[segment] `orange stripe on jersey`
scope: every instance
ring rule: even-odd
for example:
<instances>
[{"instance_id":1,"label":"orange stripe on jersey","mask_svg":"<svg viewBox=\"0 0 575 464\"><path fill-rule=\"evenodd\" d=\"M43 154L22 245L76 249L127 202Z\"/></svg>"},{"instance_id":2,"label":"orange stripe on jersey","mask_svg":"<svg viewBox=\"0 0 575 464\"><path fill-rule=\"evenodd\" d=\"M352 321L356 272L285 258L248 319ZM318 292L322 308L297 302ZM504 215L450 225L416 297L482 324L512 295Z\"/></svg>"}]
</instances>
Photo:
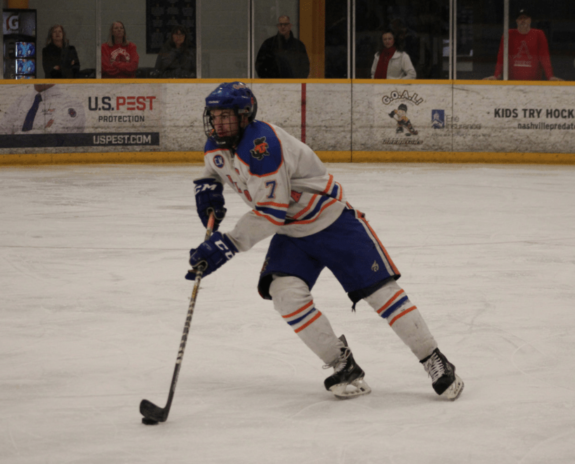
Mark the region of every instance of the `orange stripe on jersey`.
<instances>
[{"instance_id":1,"label":"orange stripe on jersey","mask_svg":"<svg viewBox=\"0 0 575 464\"><path fill-rule=\"evenodd\" d=\"M260 202L256 204L259 206L273 206L283 208L285 207L286 208L290 205L288 204L281 204L273 202L264 202L262 203Z\"/></svg>"},{"instance_id":2,"label":"orange stripe on jersey","mask_svg":"<svg viewBox=\"0 0 575 464\"><path fill-rule=\"evenodd\" d=\"M400 273L399 271L388 254L384 246L383 246L374 230L371 227L368 222L365 218L365 216L361 216L363 217L358 217L359 220L365 223L365 224L368 228L379 245L386 258L388 262L395 274L399 275Z\"/></svg>"},{"instance_id":3,"label":"orange stripe on jersey","mask_svg":"<svg viewBox=\"0 0 575 464\"><path fill-rule=\"evenodd\" d=\"M302 326L294 331L295 333L299 333L311 324L316 320L323 314L318 310L318 314L315 315L312 319Z\"/></svg>"},{"instance_id":4,"label":"orange stripe on jersey","mask_svg":"<svg viewBox=\"0 0 575 464\"><path fill-rule=\"evenodd\" d=\"M313 306L313 299L312 301L302 307L294 312L290 314L282 316L284 318L289 318L294 316L310 307L312 304Z\"/></svg>"},{"instance_id":5,"label":"orange stripe on jersey","mask_svg":"<svg viewBox=\"0 0 575 464\"><path fill-rule=\"evenodd\" d=\"M315 201L315 199L319 196L316 194L314 194L311 199L307 206L293 217L294 220L306 213L309 209L310 210L313 205Z\"/></svg>"},{"instance_id":6,"label":"orange stripe on jersey","mask_svg":"<svg viewBox=\"0 0 575 464\"><path fill-rule=\"evenodd\" d=\"M417 309L416 306L414 306L412 307L407 309L392 319L389 323L390 326L392 326L397 319L398 321L398 319L412 311Z\"/></svg>"},{"instance_id":7,"label":"orange stripe on jersey","mask_svg":"<svg viewBox=\"0 0 575 464\"><path fill-rule=\"evenodd\" d=\"M282 226L284 225L284 222L281 222L274 220L269 216L261 213L255 210L252 210L256 215L264 218L271 222L271 223L275 225Z\"/></svg>"},{"instance_id":8,"label":"orange stripe on jersey","mask_svg":"<svg viewBox=\"0 0 575 464\"><path fill-rule=\"evenodd\" d=\"M293 224L308 224L316 221L324 210L328 207L333 204L338 200L334 199L326 203L314 217L308 220L302 221L294 221Z\"/></svg>"},{"instance_id":9,"label":"orange stripe on jersey","mask_svg":"<svg viewBox=\"0 0 575 464\"><path fill-rule=\"evenodd\" d=\"M385 311L396 299L400 294L404 293L404 291L405 290L401 289L384 305L378 310L376 312L381 315L381 313Z\"/></svg>"},{"instance_id":10,"label":"orange stripe on jersey","mask_svg":"<svg viewBox=\"0 0 575 464\"><path fill-rule=\"evenodd\" d=\"M329 178L328 183L326 187L322 193L323 194L328 194L331 188L331 186L333 182L333 175L329 174Z\"/></svg>"},{"instance_id":11,"label":"orange stripe on jersey","mask_svg":"<svg viewBox=\"0 0 575 464\"><path fill-rule=\"evenodd\" d=\"M342 184L340 184L336 182L336 185L338 185L339 189L340 192L338 198L336 198L340 201L342 200L343 196L343 189L341 185Z\"/></svg>"}]
</instances>

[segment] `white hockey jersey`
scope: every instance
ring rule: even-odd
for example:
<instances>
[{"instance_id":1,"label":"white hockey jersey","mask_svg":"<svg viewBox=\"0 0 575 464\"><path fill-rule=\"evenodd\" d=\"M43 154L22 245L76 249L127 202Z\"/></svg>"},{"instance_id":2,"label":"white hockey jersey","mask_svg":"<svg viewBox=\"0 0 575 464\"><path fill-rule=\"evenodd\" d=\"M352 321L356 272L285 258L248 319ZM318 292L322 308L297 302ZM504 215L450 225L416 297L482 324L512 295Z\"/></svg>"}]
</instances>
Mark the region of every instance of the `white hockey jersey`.
<instances>
[{"instance_id":1,"label":"white hockey jersey","mask_svg":"<svg viewBox=\"0 0 575 464\"><path fill-rule=\"evenodd\" d=\"M319 232L335 222L347 205L342 187L327 171L325 166L311 148L275 125L255 120L246 127L242 140L234 152L220 148L209 139L205 148L205 168L202 178L212 178L219 182L230 185L235 192L239 194L251 209L238 222L233 230L225 233L241 251L247 251L257 242L276 233L296 237L303 237Z\"/></svg>"}]
</instances>

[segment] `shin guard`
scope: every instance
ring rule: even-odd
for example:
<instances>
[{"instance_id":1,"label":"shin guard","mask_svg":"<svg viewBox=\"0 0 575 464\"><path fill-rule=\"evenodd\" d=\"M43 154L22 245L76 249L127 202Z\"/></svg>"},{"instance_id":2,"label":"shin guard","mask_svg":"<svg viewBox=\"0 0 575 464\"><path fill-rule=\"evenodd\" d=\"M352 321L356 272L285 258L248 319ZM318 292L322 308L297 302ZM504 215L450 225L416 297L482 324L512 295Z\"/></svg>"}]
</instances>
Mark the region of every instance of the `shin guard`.
<instances>
[{"instance_id":1,"label":"shin guard","mask_svg":"<svg viewBox=\"0 0 575 464\"><path fill-rule=\"evenodd\" d=\"M270 288L270 294L276 310L300 338L325 364L329 364L339 357L343 343L336 336L326 316L321 313L315 306L307 284L299 278L291 276L274 276Z\"/></svg>"},{"instance_id":2,"label":"shin guard","mask_svg":"<svg viewBox=\"0 0 575 464\"><path fill-rule=\"evenodd\" d=\"M438 346L416 306L412 304L402 288L394 281L388 283L384 286L365 299L376 312L380 316L387 321L390 326L394 331L411 350L419 360L423 359L431 354L436 347Z\"/></svg>"}]
</instances>

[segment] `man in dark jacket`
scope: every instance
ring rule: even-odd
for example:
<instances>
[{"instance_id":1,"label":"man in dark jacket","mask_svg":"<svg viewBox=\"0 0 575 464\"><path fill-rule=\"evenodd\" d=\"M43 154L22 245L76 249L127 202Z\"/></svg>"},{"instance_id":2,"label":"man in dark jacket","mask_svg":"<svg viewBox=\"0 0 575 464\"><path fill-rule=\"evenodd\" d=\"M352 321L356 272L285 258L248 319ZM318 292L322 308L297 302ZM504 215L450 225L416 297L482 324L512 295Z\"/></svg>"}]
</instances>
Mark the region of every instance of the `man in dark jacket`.
<instances>
[{"instance_id":1,"label":"man in dark jacket","mask_svg":"<svg viewBox=\"0 0 575 464\"><path fill-rule=\"evenodd\" d=\"M265 40L262 45L258 53L256 61L256 69L257 73L260 78L307 78L310 70L310 64L305 45L299 40L294 37L291 28L290 18L286 15L278 17L278 34Z\"/></svg>"}]
</instances>

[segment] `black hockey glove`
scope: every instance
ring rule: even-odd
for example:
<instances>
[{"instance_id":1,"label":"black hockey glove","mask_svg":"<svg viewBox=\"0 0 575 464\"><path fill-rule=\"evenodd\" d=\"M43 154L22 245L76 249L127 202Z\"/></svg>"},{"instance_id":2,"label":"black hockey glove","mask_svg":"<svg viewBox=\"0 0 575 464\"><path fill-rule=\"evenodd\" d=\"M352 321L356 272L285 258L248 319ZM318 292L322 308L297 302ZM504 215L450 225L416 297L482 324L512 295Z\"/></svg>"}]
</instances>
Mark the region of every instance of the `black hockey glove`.
<instances>
[{"instance_id":1,"label":"black hockey glove","mask_svg":"<svg viewBox=\"0 0 575 464\"><path fill-rule=\"evenodd\" d=\"M198 246L198 248L190 250L190 257L189 262L193 269L189 271L185 277L188 280L195 280L195 271L201 266L203 269L203 277L207 276L219 268L233 257L239 251L226 235L216 231L209 239Z\"/></svg>"},{"instance_id":2,"label":"black hockey glove","mask_svg":"<svg viewBox=\"0 0 575 464\"><path fill-rule=\"evenodd\" d=\"M224 219L227 209L224 207L225 201L223 194L223 185L212 178L205 178L194 181L195 186L195 195L197 211L204 227L207 227L207 225L210 213L213 211L215 219L215 222L213 230L214 232L218 230L219 225Z\"/></svg>"}]
</instances>

